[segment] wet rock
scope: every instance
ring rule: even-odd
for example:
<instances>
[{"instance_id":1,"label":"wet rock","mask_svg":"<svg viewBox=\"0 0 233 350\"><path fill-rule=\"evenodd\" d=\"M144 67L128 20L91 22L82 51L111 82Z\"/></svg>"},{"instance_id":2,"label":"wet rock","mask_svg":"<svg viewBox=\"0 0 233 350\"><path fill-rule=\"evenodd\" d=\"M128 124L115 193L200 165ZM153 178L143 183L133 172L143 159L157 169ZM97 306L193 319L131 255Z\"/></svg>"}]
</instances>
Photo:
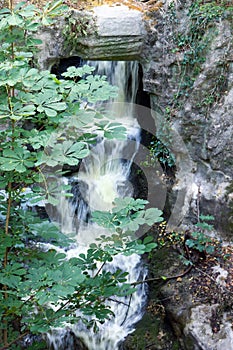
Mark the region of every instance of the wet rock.
<instances>
[{"instance_id":1,"label":"wet rock","mask_svg":"<svg viewBox=\"0 0 233 350\"><path fill-rule=\"evenodd\" d=\"M143 318L136 326L136 331L128 336L124 344L124 350L142 350L146 349L155 350L184 350L182 339L183 331L190 315L190 296L184 283L170 283L161 278L149 284L149 302ZM149 278L155 278L163 276L171 276L181 270L183 266L178 259L178 254L172 249L164 248L153 253L150 263L150 267Z\"/></svg>"},{"instance_id":2,"label":"wet rock","mask_svg":"<svg viewBox=\"0 0 233 350\"><path fill-rule=\"evenodd\" d=\"M172 336L175 335L179 341L178 350L215 350L232 349L233 345L232 315L231 313L232 305L231 294L225 289L226 270L221 268L215 263L213 267L209 266L209 274L204 275L208 281L201 281L195 268L188 273L180 277L165 280L164 284L154 282L151 286L151 297L155 298L156 303L162 305L166 321L171 327L173 331ZM153 254L152 260L150 264L152 275L159 276L176 276L185 267L180 264L177 252L167 248L163 248Z\"/></svg>"}]
</instances>

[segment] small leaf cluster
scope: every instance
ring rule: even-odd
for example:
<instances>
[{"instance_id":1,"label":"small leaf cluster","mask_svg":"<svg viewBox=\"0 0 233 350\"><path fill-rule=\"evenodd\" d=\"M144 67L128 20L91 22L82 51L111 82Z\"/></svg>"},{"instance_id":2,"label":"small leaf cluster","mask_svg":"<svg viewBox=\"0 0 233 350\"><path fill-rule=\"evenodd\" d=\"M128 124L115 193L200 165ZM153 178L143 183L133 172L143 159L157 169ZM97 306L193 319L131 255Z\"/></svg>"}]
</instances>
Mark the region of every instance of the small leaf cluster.
<instances>
[{"instance_id":1,"label":"small leaf cluster","mask_svg":"<svg viewBox=\"0 0 233 350\"><path fill-rule=\"evenodd\" d=\"M149 147L149 153L150 153L146 160L143 162L143 166L147 167L151 167L155 166L158 162L163 166L166 168L171 168L175 166L175 155L165 146L163 142L158 139L151 141Z\"/></svg>"},{"instance_id":2,"label":"small leaf cluster","mask_svg":"<svg viewBox=\"0 0 233 350\"><path fill-rule=\"evenodd\" d=\"M212 241L210 237L205 234L205 231L210 231L213 229L213 225L209 224L208 221L213 221L215 217L208 215L200 215L200 221L195 225L198 230L193 232L192 233L192 238L188 239L185 243L189 248L198 250L200 252L204 252L208 254L210 254L214 253L215 249L215 247L212 243Z\"/></svg>"},{"instance_id":3,"label":"small leaf cluster","mask_svg":"<svg viewBox=\"0 0 233 350\"><path fill-rule=\"evenodd\" d=\"M95 36L97 32L97 28L95 22L93 21L93 17L87 14L83 14L79 13L79 16L75 16L72 10L71 11L67 13L67 15L65 19L65 25L63 30L64 42L64 46L72 50L76 50L74 49L78 47L78 37Z\"/></svg>"},{"instance_id":4,"label":"small leaf cluster","mask_svg":"<svg viewBox=\"0 0 233 350\"><path fill-rule=\"evenodd\" d=\"M146 224L150 226L157 222L163 221L162 215L162 211L156 208L145 209L145 205L148 204L148 200L138 199L134 199L130 197L123 198L115 198L115 205L111 211L106 212L96 211L92 213L92 219L98 224L114 232L115 231L121 233L135 232L139 229L140 225Z\"/></svg>"}]
</instances>

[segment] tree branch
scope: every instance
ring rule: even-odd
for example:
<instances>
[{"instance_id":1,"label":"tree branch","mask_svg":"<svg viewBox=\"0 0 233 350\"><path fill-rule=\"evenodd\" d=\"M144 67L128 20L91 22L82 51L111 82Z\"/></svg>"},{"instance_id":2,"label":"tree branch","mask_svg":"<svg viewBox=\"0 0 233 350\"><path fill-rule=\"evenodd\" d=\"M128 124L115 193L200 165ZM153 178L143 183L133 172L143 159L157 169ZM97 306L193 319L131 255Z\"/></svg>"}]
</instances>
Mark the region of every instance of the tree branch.
<instances>
[{"instance_id":1,"label":"tree branch","mask_svg":"<svg viewBox=\"0 0 233 350\"><path fill-rule=\"evenodd\" d=\"M5 350L9 349L10 346L14 344L20 340L28 334L29 334L29 331L27 331L25 332L19 336L14 340L6 344L2 347L1 346L0 350Z\"/></svg>"}]
</instances>

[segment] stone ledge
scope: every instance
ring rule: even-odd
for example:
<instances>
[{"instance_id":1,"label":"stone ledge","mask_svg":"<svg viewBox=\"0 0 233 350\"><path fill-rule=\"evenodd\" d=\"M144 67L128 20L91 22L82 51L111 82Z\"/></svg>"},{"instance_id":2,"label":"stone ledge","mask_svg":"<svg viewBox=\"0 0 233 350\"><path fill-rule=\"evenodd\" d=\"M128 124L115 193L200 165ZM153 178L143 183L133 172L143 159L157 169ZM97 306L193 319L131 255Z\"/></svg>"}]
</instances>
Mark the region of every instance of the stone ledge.
<instances>
[{"instance_id":1,"label":"stone ledge","mask_svg":"<svg viewBox=\"0 0 233 350\"><path fill-rule=\"evenodd\" d=\"M142 14L140 11L131 9L124 5L117 6L113 6L103 5L104 6L95 7L93 11L96 17L97 33L98 35L103 37L126 36L142 36L146 34L143 21Z\"/></svg>"}]
</instances>

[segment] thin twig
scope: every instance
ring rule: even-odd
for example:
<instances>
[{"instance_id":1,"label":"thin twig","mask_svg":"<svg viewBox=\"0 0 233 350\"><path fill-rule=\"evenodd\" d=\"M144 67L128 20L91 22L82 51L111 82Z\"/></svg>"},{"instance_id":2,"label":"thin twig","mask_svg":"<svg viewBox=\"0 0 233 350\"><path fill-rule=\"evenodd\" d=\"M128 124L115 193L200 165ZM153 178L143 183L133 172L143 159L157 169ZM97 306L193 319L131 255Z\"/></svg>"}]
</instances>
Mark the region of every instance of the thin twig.
<instances>
[{"instance_id":1,"label":"thin twig","mask_svg":"<svg viewBox=\"0 0 233 350\"><path fill-rule=\"evenodd\" d=\"M96 273L94 277L94 278L97 277L105 265L106 263L105 261L100 267Z\"/></svg>"},{"instance_id":2,"label":"thin twig","mask_svg":"<svg viewBox=\"0 0 233 350\"><path fill-rule=\"evenodd\" d=\"M128 306L124 319L120 325L121 326L124 324L128 316L129 311L131 303L132 298L132 294L131 293Z\"/></svg>"},{"instance_id":3,"label":"thin twig","mask_svg":"<svg viewBox=\"0 0 233 350\"><path fill-rule=\"evenodd\" d=\"M128 307L129 307L129 304L125 303L125 302L110 298L108 298L108 300L116 303L124 305Z\"/></svg>"},{"instance_id":4,"label":"thin twig","mask_svg":"<svg viewBox=\"0 0 233 350\"><path fill-rule=\"evenodd\" d=\"M166 282L167 280L176 279L180 277L182 277L188 273L192 269L193 265L190 265L184 272L176 275L170 276L163 276L152 278L147 279L131 283L131 285L135 285L133 286L140 284L150 282L156 281L160 281L162 280Z\"/></svg>"}]
</instances>

